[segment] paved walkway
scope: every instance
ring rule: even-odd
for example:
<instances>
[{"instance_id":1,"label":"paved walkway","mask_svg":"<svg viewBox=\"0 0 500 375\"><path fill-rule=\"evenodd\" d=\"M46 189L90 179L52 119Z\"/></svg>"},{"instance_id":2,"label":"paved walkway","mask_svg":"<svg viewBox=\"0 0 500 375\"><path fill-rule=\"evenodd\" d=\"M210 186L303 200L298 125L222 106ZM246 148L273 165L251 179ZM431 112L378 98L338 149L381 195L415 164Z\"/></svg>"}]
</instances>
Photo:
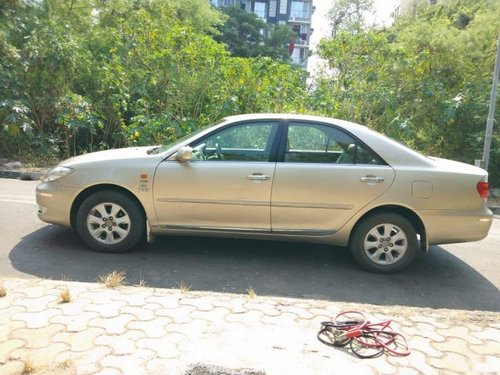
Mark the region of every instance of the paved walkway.
<instances>
[{"instance_id":1,"label":"paved walkway","mask_svg":"<svg viewBox=\"0 0 500 375\"><path fill-rule=\"evenodd\" d=\"M6 291L6 296L0 299L0 374L19 374L31 370L36 374L261 374L271 375L278 374L383 374L500 373L500 313L365 305L325 301L183 291L128 286L110 289L100 284L18 279L6 279L0 282ZM344 309L358 309L377 319L392 318L394 328L406 336L412 352L408 357L383 356L373 359L359 359L345 348L330 348L317 341L316 335L321 323ZM61 303L61 293L66 290L70 292L71 302Z\"/></svg>"}]
</instances>

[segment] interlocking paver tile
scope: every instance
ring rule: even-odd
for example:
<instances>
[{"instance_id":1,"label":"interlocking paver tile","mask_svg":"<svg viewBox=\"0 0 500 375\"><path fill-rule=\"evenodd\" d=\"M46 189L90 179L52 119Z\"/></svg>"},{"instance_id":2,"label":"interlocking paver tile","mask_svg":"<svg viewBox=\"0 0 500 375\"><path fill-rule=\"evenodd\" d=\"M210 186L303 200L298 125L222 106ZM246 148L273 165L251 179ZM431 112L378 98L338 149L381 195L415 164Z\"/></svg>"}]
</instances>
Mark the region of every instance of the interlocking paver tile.
<instances>
[{"instance_id":1,"label":"interlocking paver tile","mask_svg":"<svg viewBox=\"0 0 500 375\"><path fill-rule=\"evenodd\" d=\"M263 302L258 302L248 301L243 305L244 309L249 310L256 310L261 312L266 315L271 316L276 316L280 314L280 309L275 304Z\"/></svg>"},{"instance_id":2,"label":"interlocking paver tile","mask_svg":"<svg viewBox=\"0 0 500 375\"><path fill-rule=\"evenodd\" d=\"M88 312L95 312L102 318L110 318L118 316L121 314L121 308L127 304L122 301L114 301L113 303L103 304L89 304L83 307L83 311Z\"/></svg>"},{"instance_id":3,"label":"interlocking paver tile","mask_svg":"<svg viewBox=\"0 0 500 375\"><path fill-rule=\"evenodd\" d=\"M49 322L51 318L59 314L60 312L59 310L50 308L43 311L37 312L22 312L13 314L11 318L13 320L18 320L26 322L26 328L41 328L46 326L50 324Z\"/></svg>"},{"instance_id":4,"label":"interlocking paver tile","mask_svg":"<svg viewBox=\"0 0 500 375\"><path fill-rule=\"evenodd\" d=\"M145 292L141 293L123 293L115 296L113 300L121 301L125 302L127 306L142 306L146 303L146 299L149 295L149 293Z\"/></svg>"},{"instance_id":5,"label":"interlocking paver tile","mask_svg":"<svg viewBox=\"0 0 500 375\"><path fill-rule=\"evenodd\" d=\"M110 318L95 318L89 321L88 325L92 327L99 327L104 329L107 334L120 334L124 333L127 329L127 324L133 321L135 318L134 316L127 314L122 315Z\"/></svg>"},{"instance_id":6,"label":"interlocking paver tile","mask_svg":"<svg viewBox=\"0 0 500 375\"><path fill-rule=\"evenodd\" d=\"M24 366L23 362L16 360L14 361L9 361L5 363L0 363L0 374L7 375L15 375L22 374Z\"/></svg>"},{"instance_id":7,"label":"interlocking paver tile","mask_svg":"<svg viewBox=\"0 0 500 375\"><path fill-rule=\"evenodd\" d=\"M421 352L410 347L412 353L408 356L402 357L388 355L385 357L388 362L398 367L410 367L416 369L420 374L431 375L438 374L439 371L434 367L428 363L428 360L424 353Z\"/></svg>"},{"instance_id":8,"label":"interlocking paver tile","mask_svg":"<svg viewBox=\"0 0 500 375\"><path fill-rule=\"evenodd\" d=\"M190 314L195 311L195 307L185 305L174 309L172 308L165 309L165 308L154 311L157 316L170 318L173 322L178 323L183 323L190 322L191 318Z\"/></svg>"},{"instance_id":9,"label":"interlocking paver tile","mask_svg":"<svg viewBox=\"0 0 500 375\"><path fill-rule=\"evenodd\" d=\"M26 347L31 349L45 347L52 343L52 339L55 334L62 331L65 327L60 324L52 324L42 328L31 329L23 328L11 331L11 338L24 340L26 343Z\"/></svg>"},{"instance_id":10,"label":"interlocking paver tile","mask_svg":"<svg viewBox=\"0 0 500 375\"><path fill-rule=\"evenodd\" d=\"M408 339L408 344L412 351L414 350L418 350L425 354L425 355L433 357L441 357L443 354L441 350L436 350L431 344L430 340L417 336L415 336Z\"/></svg>"},{"instance_id":11,"label":"interlocking paver tile","mask_svg":"<svg viewBox=\"0 0 500 375\"><path fill-rule=\"evenodd\" d=\"M121 335L101 335L95 339L95 344L98 345L106 346L112 349L112 353L116 355L120 355L131 354L135 352L138 348L136 344L137 340L145 337L145 333L143 331L135 330L128 330L127 332Z\"/></svg>"},{"instance_id":12,"label":"interlocking paver tile","mask_svg":"<svg viewBox=\"0 0 500 375\"><path fill-rule=\"evenodd\" d=\"M7 362L12 352L20 348L22 348L26 345L26 341L21 339L12 339L2 342L0 342L0 363Z\"/></svg>"},{"instance_id":13,"label":"interlocking paver tile","mask_svg":"<svg viewBox=\"0 0 500 375\"><path fill-rule=\"evenodd\" d=\"M496 341L491 341L487 340L489 341L482 341L480 345L470 345L469 348L474 352L478 354L485 355L496 355L500 356L500 342Z\"/></svg>"},{"instance_id":14,"label":"interlocking paver tile","mask_svg":"<svg viewBox=\"0 0 500 375\"><path fill-rule=\"evenodd\" d=\"M229 314L229 310L226 308L221 307L217 307L209 311L193 311L191 314L191 318L194 319L204 319L210 322L218 322L223 321L225 317Z\"/></svg>"},{"instance_id":15,"label":"interlocking paver tile","mask_svg":"<svg viewBox=\"0 0 500 375\"><path fill-rule=\"evenodd\" d=\"M144 374L146 369L145 370L145 365L148 360L156 357L156 353L154 351L147 349L137 349L133 354L129 355L120 356L114 355L109 355L103 358L101 362L104 369L109 367L119 369L122 373L127 374Z\"/></svg>"},{"instance_id":16,"label":"interlocking paver tile","mask_svg":"<svg viewBox=\"0 0 500 375\"><path fill-rule=\"evenodd\" d=\"M91 349L87 351L79 353L68 351L63 352L56 357L56 362L61 362L65 360L69 360L73 362L78 370L78 375L82 375L93 374L97 373L101 368L101 362L103 358L111 353L111 348L104 346L96 346Z\"/></svg>"},{"instance_id":17,"label":"interlocking paver tile","mask_svg":"<svg viewBox=\"0 0 500 375\"><path fill-rule=\"evenodd\" d=\"M266 324L287 326L295 324L293 323L299 318L296 314L288 312L284 312L277 316L266 316L262 317L261 321Z\"/></svg>"},{"instance_id":18,"label":"interlocking paver tile","mask_svg":"<svg viewBox=\"0 0 500 375\"><path fill-rule=\"evenodd\" d=\"M193 306L196 310L203 311L209 311L213 309L214 307L212 303L214 299L208 296L207 296L205 297L192 297L194 298L184 297L178 301L180 305L186 305Z\"/></svg>"},{"instance_id":19,"label":"interlocking paver tile","mask_svg":"<svg viewBox=\"0 0 500 375\"><path fill-rule=\"evenodd\" d=\"M432 344L433 347L439 351L444 352L464 353L468 351L468 344L466 341L456 337L450 337L445 340L446 341L440 342L436 342Z\"/></svg>"},{"instance_id":20,"label":"interlocking paver tile","mask_svg":"<svg viewBox=\"0 0 500 375\"><path fill-rule=\"evenodd\" d=\"M16 301L16 304L22 306L26 308L25 312L38 312L42 311L46 309L50 306L50 307L54 307L54 302L58 301L58 297L53 295L45 295L35 298L27 298Z\"/></svg>"},{"instance_id":21,"label":"interlocking paver tile","mask_svg":"<svg viewBox=\"0 0 500 375\"><path fill-rule=\"evenodd\" d=\"M429 358L427 362L432 366L442 370L450 370L459 373L470 373L471 369L469 363L467 359L464 355L455 353L445 353L443 357L439 358Z\"/></svg>"},{"instance_id":22,"label":"interlocking paver tile","mask_svg":"<svg viewBox=\"0 0 500 375\"><path fill-rule=\"evenodd\" d=\"M179 361L174 360L170 359L154 358L147 361L146 366L146 370L148 375L155 375L176 374L185 374L184 367Z\"/></svg>"},{"instance_id":23,"label":"interlocking paver tile","mask_svg":"<svg viewBox=\"0 0 500 375\"><path fill-rule=\"evenodd\" d=\"M279 306L278 309L282 312L289 312L296 315L302 319L310 319L314 318L314 315L309 312L308 310L301 307L296 306L292 305L285 305L283 306Z\"/></svg>"},{"instance_id":24,"label":"interlocking paver tile","mask_svg":"<svg viewBox=\"0 0 500 375\"><path fill-rule=\"evenodd\" d=\"M143 331L147 337L155 338L162 337L166 335L166 328L172 321L170 318L160 317L150 321L132 321L127 324L127 329L131 329Z\"/></svg>"},{"instance_id":25,"label":"interlocking paver tile","mask_svg":"<svg viewBox=\"0 0 500 375\"><path fill-rule=\"evenodd\" d=\"M179 307L180 307L179 301L182 297L178 294L174 295L165 295L161 296L157 295L146 297L146 301L149 303L155 303L159 304L165 309L175 309Z\"/></svg>"},{"instance_id":26,"label":"interlocking paver tile","mask_svg":"<svg viewBox=\"0 0 500 375\"><path fill-rule=\"evenodd\" d=\"M55 363L55 358L61 353L68 350L69 346L65 344L61 343L53 343L50 345L42 348L30 349L25 347L17 349L10 353L12 358L23 360L30 360L35 367L45 366L49 366Z\"/></svg>"},{"instance_id":27,"label":"interlocking paver tile","mask_svg":"<svg viewBox=\"0 0 500 375\"><path fill-rule=\"evenodd\" d=\"M482 340L488 340L499 341L500 343L500 329L492 328L493 327L488 327L479 332L472 332L472 335Z\"/></svg>"},{"instance_id":28,"label":"interlocking paver tile","mask_svg":"<svg viewBox=\"0 0 500 375\"><path fill-rule=\"evenodd\" d=\"M79 297L81 298L90 300L94 304L108 304L115 299L121 292L117 289L109 289L102 287L102 288L91 290L84 292L80 293Z\"/></svg>"},{"instance_id":29,"label":"interlocking paver tile","mask_svg":"<svg viewBox=\"0 0 500 375\"><path fill-rule=\"evenodd\" d=\"M71 351L78 352L86 351L92 349L94 346L94 341L96 338L104 333L104 329L100 328L94 328L90 327L80 332L61 332L57 334L53 337L53 342L58 342L65 343L69 345Z\"/></svg>"},{"instance_id":30,"label":"interlocking paver tile","mask_svg":"<svg viewBox=\"0 0 500 375\"><path fill-rule=\"evenodd\" d=\"M102 369L97 372L95 372L95 375L122 375L123 373L122 371L116 368L107 367Z\"/></svg>"},{"instance_id":31,"label":"interlocking paver tile","mask_svg":"<svg viewBox=\"0 0 500 375\"><path fill-rule=\"evenodd\" d=\"M120 313L133 315L137 320L144 321L148 321L153 319L157 317L156 316L153 311L145 309L140 307L129 306L125 306L120 309Z\"/></svg>"},{"instance_id":32,"label":"interlocking paver tile","mask_svg":"<svg viewBox=\"0 0 500 375\"><path fill-rule=\"evenodd\" d=\"M146 349L154 351L157 357L166 359L178 357L179 352L176 345L168 341L168 337L164 338L142 338L138 340L136 344L138 348L142 349Z\"/></svg>"},{"instance_id":33,"label":"interlocking paver tile","mask_svg":"<svg viewBox=\"0 0 500 375\"><path fill-rule=\"evenodd\" d=\"M0 343L6 342L9 338L14 338L12 337L11 336L11 332L15 331L16 329L25 328L26 324L24 322L20 321L13 321L5 320L5 323L0 323Z\"/></svg>"},{"instance_id":34,"label":"interlocking paver tile","mask_svg":"<svg viewBox=\"0 0 500 375\"><path fill-rule=\"evenodd\" d=\"M67 332L77 332L85 330L88 326L88 322L98 317L98 314L94 312L82 312L78 315L68 315L70 316L62 315L57 315L50 319L50 323L59 323L65 325Z\"/></svg>"},{"instance_id":35,"label":"interlocking paver tile","mask_svg":"<svg viewBox=\"0 0 500 375\"><path fill-rule=\"evenodd\" d=\"M247 311L240 313L230 313L226 315L225 320L228 322L242 322L242 321L247 323L252 322L258 322L262 320L265 315L262 311L254 310L247 310ZM272 318L271 316L267 316L268 318Z\"/></svg>"}]
</instances>

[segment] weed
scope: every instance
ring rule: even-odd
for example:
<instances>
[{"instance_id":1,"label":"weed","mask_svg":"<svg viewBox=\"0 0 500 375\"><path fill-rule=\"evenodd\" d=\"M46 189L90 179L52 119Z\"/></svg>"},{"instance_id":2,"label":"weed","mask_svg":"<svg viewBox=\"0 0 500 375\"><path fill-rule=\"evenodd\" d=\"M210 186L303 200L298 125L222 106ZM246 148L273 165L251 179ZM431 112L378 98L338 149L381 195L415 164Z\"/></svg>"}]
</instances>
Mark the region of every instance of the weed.
<instances>
[{"instance_id":1,"label":"weed","mask_svg":"<svg viewBox=\"0 0 500 375\"><path fill-rule=\"evenodd\" d=\"M124 280L126 279L126 275L125 272L122 272L114 271L108 274L99 276L99 282L104 285L108 288L116 288L123 285Z\"/></svg>"},{"instance_id":2,"label":"weed","mask_svg":"<svg viewBox=\"0 0 500 375\"><path fill-rule=\"evenodd\" d=\"M67 289L62 290L59 295L60 297L61 303L69 303L71 300L71 295L69 289L65 288Z\"/></svg>"},{"instance_id":3,"label":"weed","mask_svg":"<svg viewBox=\"0 0 500 375\"><path fill-rule=\"evenodd\" d=\"M183 281L182 280L178 286L178 288L182 293L186 293L190 291L191 287L192 286L187 284Z\"/></svg>"},{"instance_id":4,"label":"weed","mask_svg":"<svg viewBox=\"0 0 500 375\"><path fill-rule=\"evenodd\" d=\"M258 296L257 295L255 291L252 287L251 285L250 287L246 289L248 296L250 299L254 299Z\"/></svg>"},{"instance_id":5,"label":"weed","mask_svg":"<svg viewBox=\"0 0 500 375\"><path fill-rule=\"evenodd\" d=\"M7 291L4 285L0 283L0 298L3 297L5 297L7 295Z\"/></svg>"},{"instance_id":6,"label":"weed","mask_svg":"<svg viewBox=\"0 0 500 375\"><path fill-rule=\"evenodd\" d=\"M56 367L59 369L67 369L73 367L73 361L71 359L67 359L63 361L59 363L58 363Z\"/></svg>"},{"instance_id":7,"label":"weed","mask_svg":"<svg viewBox=\"0 0 500 375\"><path fill-rule=\"evenodd\" d=\"M145 287L147 286L147 282L146 281L141 279L138 283L134 284L134 286L139 287Z\"/></svg>"},{"instance_id":8,"label":"weed","mask_svg":"<svg viewBox=\"0 0 500 375\"><path fill-rule=\"evenodd\" d=\"M36 369L33 363L30 359L27 359L23 361L23 365L22 374L25 375L33 374L34 373Z\"/></svg>"}]
</instances>

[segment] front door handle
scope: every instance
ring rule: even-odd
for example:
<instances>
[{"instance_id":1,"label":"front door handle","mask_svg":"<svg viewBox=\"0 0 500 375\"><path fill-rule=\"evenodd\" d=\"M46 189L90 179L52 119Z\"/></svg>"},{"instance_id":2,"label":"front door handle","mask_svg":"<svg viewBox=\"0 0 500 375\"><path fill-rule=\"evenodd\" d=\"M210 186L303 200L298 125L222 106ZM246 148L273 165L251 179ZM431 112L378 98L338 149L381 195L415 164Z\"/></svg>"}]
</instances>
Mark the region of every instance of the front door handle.
<instances>
[{"instance_id":1,"label":"front door handle","mask_svg":"<svg viewBox=\"0 0 500 375\"><path fill-rule=\"evenodd\" d=\"M269 175L265 175L261 173L254 173L247 176L247 179L253 181L263 181L271 179Z\"/></svg>"},{"instance_id":2,"label":"front door handle","mask_svg":"<svg viewBox=\"0 0 500 375\"><path fill-rule=\"evenodd\" d=\"M382 177L375 176L371 175L368 175L360 178L360 181L368 183L368 184L373 183L380 183L384 182L384 178Z\"/></svg>"}]
</instances>

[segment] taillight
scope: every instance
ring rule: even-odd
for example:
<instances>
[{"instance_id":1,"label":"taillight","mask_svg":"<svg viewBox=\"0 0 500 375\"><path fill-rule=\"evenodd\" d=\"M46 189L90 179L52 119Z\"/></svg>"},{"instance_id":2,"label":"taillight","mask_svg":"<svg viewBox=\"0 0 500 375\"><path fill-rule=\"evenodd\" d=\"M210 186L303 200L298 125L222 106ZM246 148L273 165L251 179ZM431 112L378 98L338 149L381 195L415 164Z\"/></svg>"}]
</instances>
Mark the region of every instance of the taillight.
<instances>
[{"instance_id":1,"label":"taillight","mask_svg":"<svg viewBox=\"0 0 500 375\"><path fill-rule=\"evenodd\" d=\"M489 193L489 191L488 182L479 182L477 185L477 190L479 194L483 200L487 200Z\"/></svg>"}]
</instances>

